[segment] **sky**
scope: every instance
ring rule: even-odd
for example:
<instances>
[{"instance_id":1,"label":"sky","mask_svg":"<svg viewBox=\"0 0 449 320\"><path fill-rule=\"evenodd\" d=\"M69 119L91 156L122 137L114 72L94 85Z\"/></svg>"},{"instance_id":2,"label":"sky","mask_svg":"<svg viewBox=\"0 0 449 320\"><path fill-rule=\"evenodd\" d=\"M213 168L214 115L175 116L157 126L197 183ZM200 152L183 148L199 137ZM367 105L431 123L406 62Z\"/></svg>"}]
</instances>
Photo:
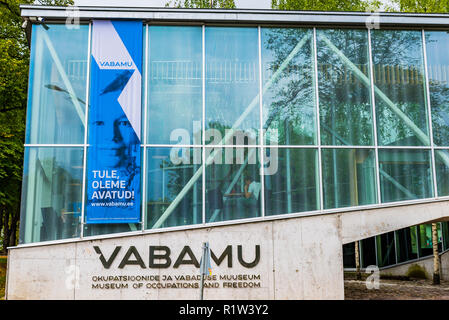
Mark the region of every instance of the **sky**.
<instances>
[{"instance_id":1,"label":"sky","mask_svg":"<svg viewBox=\"0 0 449 320\"><path fill-rule=\"evenodd\" d=\"M164 7L169 0L130 0L126 1L122 0L75 0L75 5L82 6L111 6L122 7L126 6L135 7ZM236 7L240 9L246 9L250 8L255 9L271 9L271 0L235 0Z\"/></svg>"}]
</instances>

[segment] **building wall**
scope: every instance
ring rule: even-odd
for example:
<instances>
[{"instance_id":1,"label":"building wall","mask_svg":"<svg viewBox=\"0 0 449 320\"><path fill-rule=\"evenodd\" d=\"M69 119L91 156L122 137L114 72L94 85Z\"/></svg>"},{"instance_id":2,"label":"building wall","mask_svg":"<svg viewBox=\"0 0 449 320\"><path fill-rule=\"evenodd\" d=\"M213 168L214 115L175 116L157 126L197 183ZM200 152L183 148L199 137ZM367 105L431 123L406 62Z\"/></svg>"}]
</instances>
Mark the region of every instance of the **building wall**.
<instances>
[{"instance_id":1,"label":"building wall","mask_svg":"<svg viewBox=\"0 0 449 320\"><path fill-rule=\"evenodd\" d=\"M380 273L385 275L406 276L408 275L409 269L412 265L417 265L424 269L428 278L432 279L434 267L433 262L433 256L429 256L431 257L424 258L417 261L414 261L395 266L382 269ZM440 278L443 280L449 280L449 251L440 254Z\"/></svg>"},{"instance_id":2,"label":"building wall","mask_svg":"<svg viewBox=\"0 0 449 320\"><path fill-rule=\"evenodd\" d=\"M188 245L199 262L202 242L209 241L211 249L218 258L228 245L232 245L232 267L228 267L226 258L218 267L212 260L212 275L217 275L219 288L207 288L204 293L205 299L314 299L318 297L324 299L343 299L343 290L342 255L337 216L322 216L309 218L284 220L183 231L179 231L109 239L16 249L10 250L9 256L10 262L7 289L7 299L198 299L200 292L198 288L178 289L151 289L145 288L148 283L199 283L199 281L177 281L173 277L198 275L200 270L191 264L183 264L175 269L174 265L184 246ZM93 289L92 285L112 282L93 281L95 276L118 276L120 275L159 275L160 281L115 282L130 285L125 289ZM149 245L154 246L168 246L171 251L170 257L172 261L170 267L162 269L149 268ZM130 246L135 246L145 266L131 265L119 266ZM107 261L117 246L122 246L109 269L104 268L93 246L99 246ZM238 245L242 245L242 259L247 262L254 261L256 246L260 246L260 261L253 267L242 266L238 258ZM260 276L260 280L225 281L218 278L225 275ZM224 282L234 282L243 286L252 284L258 288L226 288ZM171 276L174 281L163 281L162 276ZM144 288L131 288L139 282L143 283ZM128 260L137 261L136 257L133 253ZM187 253L183 259L192 260ZM317 230L316 225L322 226Z\"/></svg>"},{"instance_id":3,"label":"building wall","mask_svg":"<svg viewBox=\"0 0 449 320\"><path fill-rule=\"evenodd\" d=\"M212 260L212 274L218 276L218 281L210 281L219 288L205 288L205 299L344 299L342 244L414 224L442 218L447 214L448 202L436 202L425 205L421 204L360 211L222 226L189 230L127 236L98 240L87 240L55 245L43 245L10 249L7 288L7 299L199 299L199 288L146 288L147 284L188 283L192 285L200 281L176 280L175 276L197 276L200 270L192 264L192 256L180 254L185 246L189 246L196 260L200 260L202 243L207 241L218 259L228 246L232 246L232 266L228 267L226 258L218 265ZM149 268L150 256L150 246L165 246L170 248L171 265L167 268ZM98 281L98 276L160 276L159 281ZM91 286L104 283L128 284L128 288L116 289L99 289ZM255 260L256 246L260 246L260 260L252 266L239 263L237 246L241 246L241 257L247 264ZM98 247L107 263L117 246L121 246L109 268L105 268L99 258ZM247 280L220 280L220 276L240 276L247 275ZM133 245L139 256L129 250ZM172 280L161 280L170 275ZM256 280L248 280L252 277L261 277ZM164 259L152 262L164 263ZM132 287L141 283L143 287ZM165 252L155 251L159 255ZM176 261L185 263L176 265ZM253 288L248 287L252 281Z\"/></svg>"}]
</instances>

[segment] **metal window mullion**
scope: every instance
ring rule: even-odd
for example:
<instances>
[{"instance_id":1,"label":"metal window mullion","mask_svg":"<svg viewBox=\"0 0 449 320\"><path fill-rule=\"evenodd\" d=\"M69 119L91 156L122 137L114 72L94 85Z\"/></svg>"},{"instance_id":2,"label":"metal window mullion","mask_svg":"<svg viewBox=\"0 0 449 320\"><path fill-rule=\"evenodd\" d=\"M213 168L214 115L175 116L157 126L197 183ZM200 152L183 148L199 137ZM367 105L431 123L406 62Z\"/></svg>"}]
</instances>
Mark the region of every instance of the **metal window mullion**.
<instances>
[{"instance_id":1,"label":"metal window mullion","mask_svg":"<svg viewBox=\"0 0 449 320\"><path fill-rule=\"evenodd\" d=\"M83 147L88 146L90 145L84 143L82 144L24 144L24 147ZM84 130L86 131L86 127ZM86 118L86 115L85 116Z\"/></svg>"},{"instance_id":2,"label":"metal window mullion","mask_svg":"<svg viewBox=\"0 0 449 320\"><path fill-rule=\"evenodd\" d=\"M417 258L419 259L421 255L421 247L420 238L419 225L416 225L415 228L416 243L417 249Z\"/></svg>"},{"instance_id":3,"label":"metal window mullion","mask_svg":"<svg viewBox=\"0 0 449 320\"><path fill-rule=\"evenodd\" d=\"M88 120L89 106L90 84L91 58L91 44L92 28L92 24L90 21L89 25L88 38L88 47L87 54L88 52L87 63L86 86L85 99L86 103L85 104L84 134L83 157L83 176L82 189L81 210L80 239L84 238L84 228L86 197L87 169L87 165L88 129Z\"/></svg>"},{"instance_id":4,"label":"metal window mullion","mask_svg":"<svg viewBox=\"0 0 449 320\"><path fill-rule=\"evenodd\" d=\"M316 29L314 26L313 31L313 56L315 84L315 100L316 114L317 136L318 158L319 187L320 205L319 211L324 209L323 191L322 174L321 144L320 123L319 100L318 83L317 52L316 33Z\"/></svg>"},{"instance_id":5,"label":"metal window mullion","mask_svg":"<svg viewBox=\"0 0 449 320\"><path fill-rule=\"evenodd\" d=\"M431 147L429 146L378 146L378 149L383 149L390 150L398 149L402 150L407 149L413 150L411 149L422 150L431 150Z\"/></svg>"},{"instance_id":6,"label":"metal window mullion","mask_svg":"<svg viewBox=\"0 0 449 320\"><path fill-rule=\"evenodd\" d=\"M395 257L395 264L398 264L398 250L396 237L397 235L396 231L398 230L394 230L394 235L393 233L394 241Z\"/></svg>"},{"instance_id":7,"label":"metal window mullion","mask_svg":"<svg viewBox=\"0 0 449 320\"><path fill-rule=\"evenodd\" d=\"M377 200L377 204L382 202L381 196L380 177L380 166L378 153L378 149L377 124L377 120L375 99L374 80L374 72L372 55L371 36L371 29L368 28L368 47L369 63L370 79L371 99L372 109L373 129L375 152L375 162L376 180ZM377 257L377 251L376 254Z\"/></svg>"},{"instance_id":8,"label":"metal window mullion","mask_svg":"<svg viewBox=\"0 0 449 320\"><path fill-rule=\"evenodd\" d=\"M206 148L205 137L206 123L205 112L206 96L205 92L206 84L206 72L205 49L205 26L203 23L202 28L202 225L206 224L206 176L205 178L206 172Z\"/></svg>"},{"instance_id":9,"label":"metal window mullion","mask_svg":"<svg viewBox=\"0 0 449 320\"><path fill-rule=\"evenodd\" d=\"M142 147L146 147L165 148L201 148L202 146L201 144L197 145L199 144L141 144Z\"/></svg>"},{"instance_id":10,"label":"metal window mullion","mask_svg":"<svg viewBox=\"0 0 449 320\"><path fill-rule=\"evenodd\" d=\"M374 239L375 255L376 266L379 266L378 257L377 239L377 235L373 237Z\"/></svg>"},{"instance_id":11,"label":"metal window mullion","mask_svg":"<svg viewBox=\"0 0 449 320\"><path fill-rule=\"evenodd\" d=\"M359 245L358 244L359 252L359 264L360 268L363 268L362 257L363 251L364 251L362 247L362 240L360 240L358 241Z\"/></svg>"},{"instance_id":12,"label":"metal window mullion","mask_svg":"<svg viewBox=\"0 0 449 320\"><path fill-rule=\"evenodd\" d=\"M259 24L258 29L258 58L259 66L258 64L259 70L259 120L260 122L259 141L258 145L260 146L260 153L259 157L260 169L260 173L261 179L260 177L261 189L260 194L261 200L260 198L261 204L261 213L262 217L265 217L265 198L264 196L265 192L264 177L265 179L264 166L264 156L265 152L264 147L263 117L263 99L262 95L263 89L262 68L261 37L261 27Z\"/></svg>"},{"instance_id":13,"label":"metal window mullion","mask_svg":"<svg viewBox=\"0 0 449 320\"><path fill-rule=\"evenodd\" d=\"M438 198L438 193L436 177L436 172L435 153L434 149L433 130L432 123L431 104L430 95L429 80L428 73L427 56L426 45L425 32L422 28L422 35L423 57L424 63L425 85L426 98L427 106L428 120L430 140L432 169L432 178L434 189L434 198Z\"/></svg>"},{"instance_id":14,"label":"metal window mullion","mask_svg":"<svg viewBox=\"0 0 449 320\"><path fill-rule=\"evenodd\" d=\"M148 88L149 52L149 27L146 23L145 48L145 70L144 93L144 122L143 139L144 143L143 150L143 167L141 172L143 173L142 182L142 192L141 199L142 203L141 214L141 230L143 231L145 230L146 214L147 209L146 200L146 194L147 172L147 127L148 103Z\"/></svg>"}]
</instances>

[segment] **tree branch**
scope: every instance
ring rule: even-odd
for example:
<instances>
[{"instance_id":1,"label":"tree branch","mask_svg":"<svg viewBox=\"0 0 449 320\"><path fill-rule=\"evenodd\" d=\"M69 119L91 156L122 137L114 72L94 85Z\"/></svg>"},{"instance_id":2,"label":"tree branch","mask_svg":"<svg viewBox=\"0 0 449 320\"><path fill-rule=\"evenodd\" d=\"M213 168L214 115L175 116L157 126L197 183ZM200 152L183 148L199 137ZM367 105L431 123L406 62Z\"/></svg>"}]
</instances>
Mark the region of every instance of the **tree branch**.
<instances>
[{"instance_id":1,"label":"tree branch","mask_svg":"<svg viewBox=\"0 0 449 320\"><path fill-rule=\"evenodd\" d=\"M1 0L0 1L0 5L4 7L10 11L11 13L20 18L20 12L17 12L14 8L13 9L7 1Z\"/></svg>"}]
</instances>

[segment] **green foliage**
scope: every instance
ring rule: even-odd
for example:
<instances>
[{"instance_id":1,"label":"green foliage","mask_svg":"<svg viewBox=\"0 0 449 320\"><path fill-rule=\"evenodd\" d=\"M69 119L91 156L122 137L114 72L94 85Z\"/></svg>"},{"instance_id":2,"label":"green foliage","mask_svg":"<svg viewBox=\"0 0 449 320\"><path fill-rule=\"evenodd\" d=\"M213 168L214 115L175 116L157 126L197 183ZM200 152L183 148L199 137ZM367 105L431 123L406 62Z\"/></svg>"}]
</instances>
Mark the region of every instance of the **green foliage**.
<instances>
[{"instance_id":1,"label":"green foliage","mask_svg":"<svg viewBox=\"0 0 449 320\"><path fill-rule=\"evenodd\" d=\"M380 7L381 1L374 1L352 0L345 1L337 0L272 0L272 8L280 10L294 10L309 11L307 10L316 11L366 11L370 9L374 10Z\"/></svg>"},{"instance_id":2,"label":"green foliage","mask_svg":"<svg viewBox=\"0 0 449 320\"><path fill-rule=\"evenodd\" d=\"M392 0L390 5L385 9L388 11L411 12L422 13L442 13L449 12L449 0Z\"/></svg>"},{"instance_id":3,"label":"green foliage","mask_svg":"<svg viewBox=\"0 0 449 320\"><path fill-rule=\"evenodd\" d=\"M385 1L373 0L350 0L346 1L332 0L272 0L272 8L280 10L299 10L306 11L310 10L315 11L373 11L378 10L382 11L399 12L435 13L440 13L449 12L449 0L392 0L387 3Z\"/></svg>"},{"instance_id":4,"label":"green foliage","mask_svg":"<svg viewBox=\"0 0 449 320\"><path fill-rule=\"evenodd\" d=\"M3 300L5 295L6 273L7 263L7 259L5 258L0 258L0 300Z\"/></svg>"},{"instance_id":5,"label":"green foliage","mask_svg":"<svg viewBox=\"0 0 449 320\"><path fill-rule=\"evenodd\" d=\"M406 276L411 277L409 278L426 279L428 278L427 273L424 268L417 264L412 264L409 268L406 274Z\"/></svg>"},{"instance_id":6,"label":"green foliage","mask_svg":"<svg viewBox=\"0 0 449 320\"><path fill-rule=\"evenodd\" d=\"M235 0L172 0L166 4L166 7L189 8L221 8L232 9L236 8L234 1Z\"/></svg>"},{"instance_id":7,"label":"green foliage","mask_svg":"<svg viewBox=\"0 0 449 320\"><path fill-rule=\"evenodd\" d=\"M20 203L23 157L23 146L24 140L29 58L29 50L25 32L22 27L23 20L20 14L20 4L31 4L36 2L32 0L0 0L0 233L2 237L15 234L16 230L11 230L13 226L12 221L18 219ZM58 5L62 6L73 4L73 0L45 0L37 2L43 5ZM5 247L11 245L8 239L0 239L0 243Z\"/></svg>"}]
</instances>

